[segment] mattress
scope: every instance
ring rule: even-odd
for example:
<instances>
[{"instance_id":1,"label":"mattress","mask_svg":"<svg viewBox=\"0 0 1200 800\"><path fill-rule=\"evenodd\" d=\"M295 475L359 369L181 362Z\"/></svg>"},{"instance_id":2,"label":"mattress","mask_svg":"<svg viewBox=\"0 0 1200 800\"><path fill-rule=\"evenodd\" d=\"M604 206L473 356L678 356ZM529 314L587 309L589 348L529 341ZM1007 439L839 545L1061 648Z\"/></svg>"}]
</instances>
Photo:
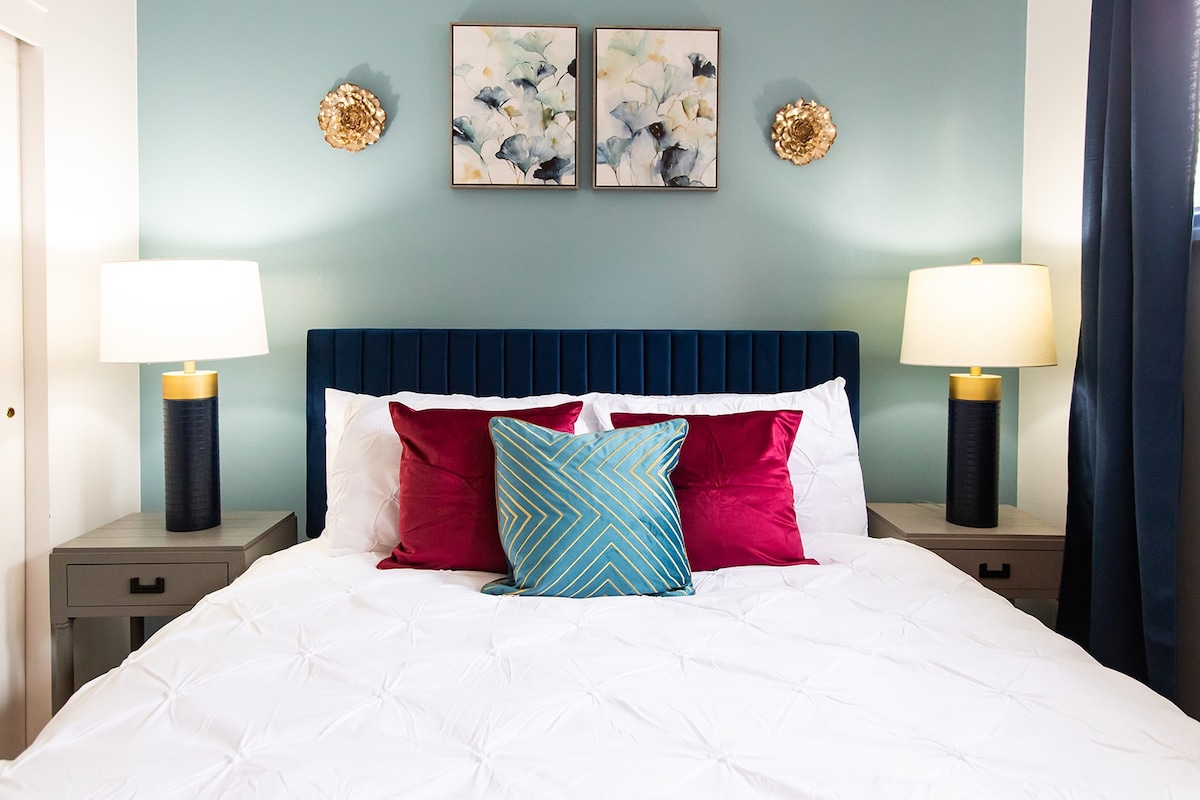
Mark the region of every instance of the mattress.
<instances>
[{"instance_id":1,"label":"mattress","mask_svg":"<svg viewBox=\"0 0 1200 800\"><path fill-rule=\"evenodd\" d=\"M260 560L246 574L165 627L122 665L81 689L19 759L0 763L0 797L7 798L544 798L765 797L774 798L1200 798L1200 725L1139 683L1101 666L1084 652L926 550L901 541L827 534L806 536L806 550L820 565L738 567L696 574L693 597L552 598L487 596L478 591L492 573L376 569L372 553L332 558L322 538Z\"/></svg>"}]
</instances>

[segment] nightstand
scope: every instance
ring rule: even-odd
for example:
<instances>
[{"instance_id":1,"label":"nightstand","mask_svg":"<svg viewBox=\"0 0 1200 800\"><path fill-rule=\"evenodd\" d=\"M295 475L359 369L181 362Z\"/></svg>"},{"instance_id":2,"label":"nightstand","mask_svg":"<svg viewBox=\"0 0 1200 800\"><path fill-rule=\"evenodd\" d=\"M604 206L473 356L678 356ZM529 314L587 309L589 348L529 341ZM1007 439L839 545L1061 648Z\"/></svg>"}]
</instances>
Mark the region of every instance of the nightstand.
<instances>
[{"instance_id":1,"label":"nightstand","mask_svg":"<svg viewBox=\"0 0 1200 800\"><path fill-rule=\"evenodd\" d=\"M1064 531L1028 513L1007 505L999 506L999 523L997 528L974 528L958 526L945 521L945 505L908 503L869 503L868 507L868 534L875 538L901 538L930 550L968 574L978 579L983 585L1009 599L1026 598L1057 599L1063 562Z\"/></svg>"},{"instance_id":2,"label":"nightstand","mask_svg":"<svg viewBox=\"0 0 1200 800\"><path fill-rule=\"evenodd\" d=\"M50 588L52 635L52 704L56 713L74 691L74 647L72 629L76 617L128 617L131 621L131 646L134 650L143 643L145 616L175 616L190 610L204 595L228 585L258 558L297 543L297 518L293 512L225 512L218 527L192 532L167 532L163 513L134 513L56 547L50 553Z\"/></svg>"}]
</instances>

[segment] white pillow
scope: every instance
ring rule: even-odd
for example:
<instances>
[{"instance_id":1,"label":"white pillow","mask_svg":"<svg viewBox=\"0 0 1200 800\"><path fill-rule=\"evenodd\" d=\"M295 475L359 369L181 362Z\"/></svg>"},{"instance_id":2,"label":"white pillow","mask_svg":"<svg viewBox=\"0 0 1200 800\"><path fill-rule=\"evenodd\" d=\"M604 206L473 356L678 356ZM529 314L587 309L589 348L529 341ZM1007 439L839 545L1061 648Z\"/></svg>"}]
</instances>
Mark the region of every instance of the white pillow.
<instances>
[{"instance_id":1,"label":"white pillow","mask_svg":"<svg viewBox=\"0 0 1200 800\"><path fill-rule=\"evenodd\" d=\"M357 403L373 396L354 393L330 388L325 388L325 406L326 442L325 453L327 481L332 469L333 462L348 418L353 409L357 407Z\"/></svg>"},{"instance_id":2,"label":"white pillow","mask_svg":"<svg viewBox=\"0 0 1200 800\"><path fill-rule=\"evenodd\" d=\"M388 553L398 544L398 510L399 466L403 448L392 424L388 404L394 400L417 410L436 408L508 410L558 405L580 399L569 395L557 394L519 398L477 397L466 395L440 395L404 392L382 397L367 395L336 396L330 405L330 390L326 392L327 449L336 434L332 457L327 450L327 509L324 535L329 541L331 554L336 556L369 551ZM577 421L576 432L584 432L582 425Z\"/></svg>"},{"instance_id":3,"label":"white pillow","mask_svg":"<svg viewBox=\"0 0 1200 800\"><path fill-rule=\"evenodd\" d=\"M801 409L804 413L788 463L794 491L796 513L802 534L810 532L867 535L866 502L857 442L843 378L839 377L804 391L770 394L732 394L649 396L603 394L587 405L580 417L589 416L587 422L604 430L613 429L611 414L615 412L696 414L713 415L759 410Z\"/></svg>"}]
</instances>

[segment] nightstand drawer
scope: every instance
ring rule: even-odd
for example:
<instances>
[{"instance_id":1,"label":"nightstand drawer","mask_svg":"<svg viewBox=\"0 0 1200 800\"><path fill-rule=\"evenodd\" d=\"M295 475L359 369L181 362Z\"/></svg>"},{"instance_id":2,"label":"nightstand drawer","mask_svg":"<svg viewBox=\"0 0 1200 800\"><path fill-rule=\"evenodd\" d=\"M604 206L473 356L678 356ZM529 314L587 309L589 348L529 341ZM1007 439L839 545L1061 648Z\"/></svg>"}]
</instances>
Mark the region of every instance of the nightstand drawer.
<instances>
[{"instance_id":1,"label":"nightstand drawer","mask_svg":"<svg viewBox=\"0 0 1200 800\"><path fill-rule=\"evenodd\" d=\"M207 594L228 585L228 565L224 563L143 563L139 564L67 565L67 604L72 607L85 607L167 605L193 605Z\"/></svg>"},{"instance_id":2,"label":"nightstand drawer","mask_svg":"<svg viewBox=\"0 0 1200 800\"><path fill-rule=\"evenodd\" d=\"M1007 590L1057 590L1061 578L1062 550L943 549L939 548L934 551L944 559L978 580L985 586L996 591Z\"/></svg>"}]
</instances>

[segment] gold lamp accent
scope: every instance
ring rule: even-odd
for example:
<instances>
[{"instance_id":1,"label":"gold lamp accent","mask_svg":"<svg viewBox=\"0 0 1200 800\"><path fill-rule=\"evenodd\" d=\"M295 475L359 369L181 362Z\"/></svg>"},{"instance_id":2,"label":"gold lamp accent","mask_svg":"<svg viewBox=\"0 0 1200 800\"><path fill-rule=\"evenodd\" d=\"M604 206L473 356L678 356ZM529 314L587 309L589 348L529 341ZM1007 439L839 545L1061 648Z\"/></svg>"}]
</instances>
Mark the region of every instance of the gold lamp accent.
<instances>
[{"instance_id":1,"label":"gold lamp accent","mask_svg":"<svg viewBox=\"0 0 1200 800\"><path fill-rule=\"evenodd\" d=\"M196 370L195 361L185 361L183 370L162 373L162 390L163 398L167 400L185 400L200 399L217 396L218 392L217 374L215 370Z\"/></svg>"},{"instance_id":2,"label":"gold lamp accent","mask_svg":"<svg viewBox=\"0 0 1200 800\"><path fill-rule=\"evenodd\" d=\"M1002 391L1001 375L983 373L981 365L996 367L1050 366L1057 363L1048 267L1040 265L1018 264L985 264L976 257L967 265L912 270L909 277L900 360L904 364L935 366L967 366L970 372L950 374L947 470L947 521L973 527L996 527L998 515L999 410Z\"/></svg>"}]
</instances>

